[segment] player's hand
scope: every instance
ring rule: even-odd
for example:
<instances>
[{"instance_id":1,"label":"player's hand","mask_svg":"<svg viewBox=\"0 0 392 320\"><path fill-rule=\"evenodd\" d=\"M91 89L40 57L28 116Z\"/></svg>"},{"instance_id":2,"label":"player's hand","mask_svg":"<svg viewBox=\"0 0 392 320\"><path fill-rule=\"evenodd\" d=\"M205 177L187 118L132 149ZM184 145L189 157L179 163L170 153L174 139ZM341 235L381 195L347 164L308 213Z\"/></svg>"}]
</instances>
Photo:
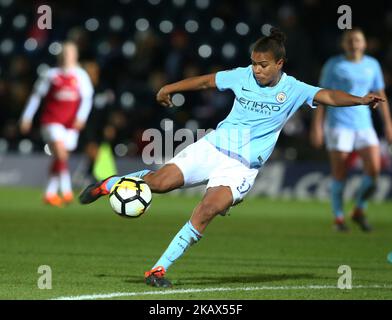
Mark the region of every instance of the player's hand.
<instances>
[{"instance_id":1,"label":"player's hand","mask_svg":"<svg viewBox=\"0 0 392 320\"><path fill-rule=\"evenodd\" d=\"M310 135L310 141L312 146L318 149L322 147L323 145L324 140L324 136L322 128L319 128L315 129L315 128L311 130Z\"/></svg>"},{"instance_id":2,"label":"player's hand","mask_svg":"<svg viewBox=\"0 0 392 320\"><path fill-rule=\"evenodd\" d=\"M31 130L32 126L32 122L30 121L22 121L20 124L20 131L23 135L27 135Z\"/></svg>"},{"instance_id":3,"label":"player's hand","mask_svg":"<svg viewBox=\"0 0 392 320\"><path fill-rule=\"evenodd\" d=\"M172 103L170 94L167 93L165 86L159 90L159 91L156 96L156 99L158 103L166 107L173 107L173 103Z\"/></svg>"},{"instance_id":4,"label":"player's hand","mask_svg":"<svg viewBox=\"0 0 392 320\"><path fill-rule=\"evenodd\" d=\"M386 100L380 96L370 93L368 94L362 98L362 104L364 105L368 105L374 109L377 108L379 102L383 102Z\"/></svg>"},{"instance_id":5,"label":"player's hand","mask_svg":"<svg viewBox=\"0 0 392 320\"><path fill-rule=\"evenodd\" d=\"M81 131L85 126L85 122L79 120L75 120L73 124L73 128L79 131Z\"/></svg>"}]
</instances>

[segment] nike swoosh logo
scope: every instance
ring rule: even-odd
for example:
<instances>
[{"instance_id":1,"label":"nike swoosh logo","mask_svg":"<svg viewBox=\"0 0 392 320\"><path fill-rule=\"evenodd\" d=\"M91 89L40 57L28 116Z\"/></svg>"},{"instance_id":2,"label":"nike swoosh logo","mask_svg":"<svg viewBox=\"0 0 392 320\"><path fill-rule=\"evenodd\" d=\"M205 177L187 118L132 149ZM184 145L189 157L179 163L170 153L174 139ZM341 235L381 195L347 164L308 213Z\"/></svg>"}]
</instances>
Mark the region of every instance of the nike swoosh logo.
<instances>
[{"instance_id":1,"label":"nike swoosh logo","mask_svg":"<svg viewBox=\"0 0 392 320\"><path fill-rule=\"evenodd\" d=\"M249 92L251 92L258 95L262 97L266 97L268 95L261 93L263 92L258 92L250 90L246 88L242 87L242 91Z\"/></svg>"},{"instance_id":2,"label":"nike swoosh logo","mask_svg":"<svg viewBox=\"0 0 392 320\"><path fill-rule=\"evenodd\" d=\"M180 235L179 238L184 241L188 244L190 244L190 242L185 239Z\"/></svg>"},{"instance_id":3,"label":"nike swoosh logo","mask_svg":"<svg viewBox=\"0 0 392 320\"><path fill-rule=\"evenodd\" d=\"M242 90L245 91L250 92L254 92L251 90L247 89L243 87L242 86Z\"/></svg>"}]
</instances>

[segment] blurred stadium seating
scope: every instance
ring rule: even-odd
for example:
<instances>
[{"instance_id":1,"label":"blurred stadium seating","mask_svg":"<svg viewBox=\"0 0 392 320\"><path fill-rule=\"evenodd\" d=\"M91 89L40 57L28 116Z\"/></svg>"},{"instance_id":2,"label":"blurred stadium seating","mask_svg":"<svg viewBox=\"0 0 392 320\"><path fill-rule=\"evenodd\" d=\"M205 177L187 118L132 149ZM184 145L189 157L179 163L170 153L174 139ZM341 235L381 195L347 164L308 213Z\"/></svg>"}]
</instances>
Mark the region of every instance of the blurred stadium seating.
<instances>
[{"instance_id":1,"label":"blurred stadium seating","mask_svg":"<svg viewBox=\"0 0 392 320\"><path fill-rule=\"evenodd\" d=\"M75 0L45 1L53 10L53 30L41 30L37 28L37 8L43 1L0 0L0 153L11 152L27 153L44 150L38 127L30 137L22 137L17 131L17 121L37 76L46 68L55 64L60 41L73 38L80 46L82 63L92 77L95 87L94 108L79 145L79 150L94 153L95 146L103 140L111 141L117 156L131 156L140 154L143 146L141 135L145 128L160 128L161 120L166 118L174 120L175 128L212 128L230 111L232 94L216 92L188 93L177 97L177 103L183 108L165 109L157 105L154 99L157 91L163 84L190 76L249 64L249 47L258 37L268 33L271 26L278 26L287 33L288 63L285 68L286 72L306 82L317 84L319 73L322 65L329 56L339 51L339 30L336 25L338 2L317 0L285 1L169 0L151 0L79 1ZM358 3L352 5L354 25L360 25L367 33L369 46L368 53L378 58L383 66L388 92L390 96L392 77L392 6L390 1L377 1L368 9ZM285 127L272 159L299 160L325 160L324 152L314 152L308 142L308 130L311 111L304 108ZM374 113L377 130L381 133L380 118ZM371 12L384 12L383 17Z\"/></svg>"}]
</instances>

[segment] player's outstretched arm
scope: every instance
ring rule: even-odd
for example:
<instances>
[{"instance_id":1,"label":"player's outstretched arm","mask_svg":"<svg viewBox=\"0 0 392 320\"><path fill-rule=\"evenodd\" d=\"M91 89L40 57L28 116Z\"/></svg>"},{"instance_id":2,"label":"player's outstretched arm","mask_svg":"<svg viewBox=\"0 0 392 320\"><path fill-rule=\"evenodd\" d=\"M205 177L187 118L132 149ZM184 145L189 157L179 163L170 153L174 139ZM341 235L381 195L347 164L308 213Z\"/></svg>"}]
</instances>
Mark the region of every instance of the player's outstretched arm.
<instances>
[{"instance_id":1,"label":"player's outstretched arm","mask_svg":"<svg viewBox=\"0 0 392 320\"><path fill-rule=\"evenodd\" d=\"M166 85L160 89L157 94L156 98L159 103L164 106L169 107L173 106L171 99L171 94L177 92L188 91L192 91L205 89L212 88L216 88L215 79L215 73L194 77L189 78L173 83Z\"/></svg>"},{"instance_id":2,"label":"player's outstretched arm","mask_svg":"<svg viewBox=\"0 0 392 320\"><path fill-rule=\"evenodd\" d=\"M20 130L23 135L28 134L32 127L32 123L34 116L38 109L40 105L42 98L47 95L50 87L50 79L51 69L50 69L42 75L41 75L34 85L33 91L29 99L21 116L20 121Z\"/></svg>"},{"instance_id":3,"label":"player's outstretched arm","mask_svg":"<svg viewBox=\"0 0 392 320\"><path fill-rule=\"evenodd\" d=\"M377 107L379 102L383 102L386 100L377 94L370 93L363 97L360 97L352 95L340 90L335 90L323 89L318 91L313 100L317 103L326 105L340 107L360 105L370 105L373 109Z\"/></svg>"},{"instance_id":4,"label":"player's outstretched arm","mask_svg":"<svg viewBox=\"0 0 392 320\"><path fill-rule=\"evenodd\" d=\"M41 97L38 93L33 93L30 97L27 104L26 105L21 117L19 121L19 127L20 131L23 135L27 135L31 130L34 116L38 109L41 101Z\"/></svg>"}]
</instances>

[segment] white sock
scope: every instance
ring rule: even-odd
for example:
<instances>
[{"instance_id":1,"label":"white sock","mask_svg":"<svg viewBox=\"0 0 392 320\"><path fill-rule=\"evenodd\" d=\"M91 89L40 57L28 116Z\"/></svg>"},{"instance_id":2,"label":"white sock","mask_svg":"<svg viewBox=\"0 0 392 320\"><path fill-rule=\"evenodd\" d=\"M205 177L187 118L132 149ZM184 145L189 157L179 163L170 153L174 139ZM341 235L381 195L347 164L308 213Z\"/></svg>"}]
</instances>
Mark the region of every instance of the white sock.
<instances>
[{"instance_id":1,"label":"white sock","mask_svg":"<svg viewBox=\"0 0 392 320\"><path fill-rule=\"evenodd\" d=\"M61 191L63 195L67 193L71 193L72 192L71 179L70 172L67 170L65 170L60 173L60 185Z\"/></svg>"},{"instance_id":2,"label":"white sock","mask_svg":"<svg viewBox=\"0 0 392 320\"><path fill-rule=\"evenodd\" d=\"M59 187L59 176L57 175L53 175L52 173L49 178L46 189L46 194L49 195L57 194Z\"/></svg>"}]
</instances>

